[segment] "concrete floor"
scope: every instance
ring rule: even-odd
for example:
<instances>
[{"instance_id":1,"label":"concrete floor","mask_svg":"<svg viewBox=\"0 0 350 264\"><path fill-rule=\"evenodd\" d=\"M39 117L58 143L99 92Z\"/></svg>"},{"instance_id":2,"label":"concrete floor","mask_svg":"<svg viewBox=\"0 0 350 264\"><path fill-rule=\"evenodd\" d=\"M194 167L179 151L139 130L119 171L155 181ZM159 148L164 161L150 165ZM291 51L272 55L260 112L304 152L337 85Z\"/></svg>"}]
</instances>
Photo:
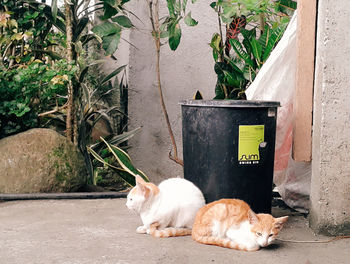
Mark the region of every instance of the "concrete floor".
<instances>
[{"instance_id":1,"label":"concrete floor","mask_svg":"<svg viewBox=\"0 0 350 264\"><path fill-rule=\"evenodd\" d=\"M51 200L4 202L0 203L0 264L23 263L27 264L54 263L64 264L93 263L111 263L116 264L141 263L223 263L248 264L252 263L297 264L335 264L350 263L350 239L340 240L334 242L317 244L294 243L277 241L268 248L249 253L212 246L203 245L192 241L190 237L182 237L162 239L156 239L146 235L135 234L135 229L140 223L139 217L125 208L125 199L79 200ZM308 226L307 221L302 215L274 208L273 213L276 217L285 214L291 215L290 219L280 234L280 239L303 240L319 240L325 237L314 236Z\"/></svg>"}]
</instances>

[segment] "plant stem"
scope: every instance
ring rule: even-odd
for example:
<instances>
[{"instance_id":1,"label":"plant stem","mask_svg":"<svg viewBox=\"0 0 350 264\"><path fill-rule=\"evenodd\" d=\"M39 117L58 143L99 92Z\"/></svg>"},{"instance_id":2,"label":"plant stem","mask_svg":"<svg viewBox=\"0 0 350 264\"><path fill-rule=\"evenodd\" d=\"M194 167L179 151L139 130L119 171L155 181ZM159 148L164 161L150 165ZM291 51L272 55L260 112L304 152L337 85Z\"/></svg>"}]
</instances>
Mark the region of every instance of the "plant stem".
<instances>
[{"instance_id":1,"label":"plant stem","mask_svg":"<svg viewBox=\"0 0 350 264\"><path fill-rule=\"evenodd\" d=\"M183 161L178 158L177 146L168 115L165 103L161 84L160 65L160 49L161 45L160 38L160 34L159 11L159 4L158 0L154 2L151 0L149 2L148 0L150 15L150 19L152 27L152 35L154 39L156 50L156 62L157 82L158 90L160 98L161 107L165 118L168 130L171 140L173 148L174 155L172 155L170 150L169 158L182 166L183 166Z\"/></svg>"},{"instance_id":2,"label":"plant stem","mask_svg":"<svg viewBox=\"0 0 350 264\"><path fill-rule=\"evenodd\" d=\"M259 23L260 25L259 26L260 32L262 35L265 28L265 16L263 12L259 14Z\"/></svg>"},{"instance_id":3,"label":"plant stem","mask_svg":"<svg viewBox=\"0 0 350 264\"><path fill-rule=\"evenodd\" d=\"M221 12L221 7L219 7L218 12L218 20L220 36L220 45L221 51L220 49L220 54L219 58L220 62L224 62L224 47L223 40L222 25L220 16ZM227 88L225 84L222 84L221 86L223 90L226 99L227 97L228 99L228 93Z\"/></svg>"},{"instance_id":4,"label":"plant stem","mask_svg":"<svg viewBox=\"0 0 350 264\"><path fill-rule=\"evenodd\" d=\"M223 40L222 25L220 16L221 12L221 8L220 6L217 13L218 15L218 20L220 36L220 49L221 47L220 56L220 62L223 62L224 60L224 51L223 51L224 49Z\"/></svg>"},{"instance_id":5,"label":"plant stem","mask_svg":"<svg viewBox=\"0 0 350 264\"><path fill-rule=\"evenodd\" d=\"M68 140L72 142L73 138L73 124L74 120L73 115L74 111L73 96L74 93L72 81L70 80L69 79L67 97L68 95L67 106L66 128L66 136ZM72 26L72 18L73 20L71 8L68 1L66 0L65 0L65 6L66 26L67 48L67 59L69 70L71 67L71 63L73 60L72 39L73 37Z\"/></svg>"}]
</instances>

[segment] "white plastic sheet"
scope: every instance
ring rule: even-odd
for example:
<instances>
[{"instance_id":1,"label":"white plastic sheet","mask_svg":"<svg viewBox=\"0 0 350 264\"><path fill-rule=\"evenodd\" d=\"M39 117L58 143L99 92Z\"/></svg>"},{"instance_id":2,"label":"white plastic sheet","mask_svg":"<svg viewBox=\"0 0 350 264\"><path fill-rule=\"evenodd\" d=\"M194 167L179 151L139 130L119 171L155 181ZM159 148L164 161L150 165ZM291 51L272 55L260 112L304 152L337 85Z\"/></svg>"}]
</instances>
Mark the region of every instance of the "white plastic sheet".
<instances>
[{"instance_id":1,"label":"white plastic sheet","mask_svg":"<svg viewBox=\"0 0 350 264\"><path fill-rule=\"evenodd\" d=\"M260 70L253 82L246 91L247 99L252 100L265 100L278 101L282 104L278 110L277 121L275 159L274 177L274 181L281 196L285 203L296 210L307 213L310 190L311 168L311 163L295 162L292 158L293 107L295 86L296 61L297 57L296 53L297 47L296 37L297 27L297 12L295 12L283 36L278 44L272 52L268 59Z\"/></svg>"}]
</instances>

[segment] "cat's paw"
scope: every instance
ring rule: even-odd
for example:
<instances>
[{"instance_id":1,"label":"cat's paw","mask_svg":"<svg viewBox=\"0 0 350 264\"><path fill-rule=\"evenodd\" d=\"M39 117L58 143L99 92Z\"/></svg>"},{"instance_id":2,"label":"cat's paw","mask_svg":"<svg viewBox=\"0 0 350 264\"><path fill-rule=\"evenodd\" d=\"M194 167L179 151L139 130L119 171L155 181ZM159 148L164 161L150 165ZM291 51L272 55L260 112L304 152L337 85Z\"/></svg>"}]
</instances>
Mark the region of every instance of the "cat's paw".
<instances>
[{"instance_id":1,"label":"cat's paw","mask_svg":"<svg viewBox=\"0 0 350 264\"><path fill-rule=\"evenodd\" d=\"M258 246L254 246L256 247L251 247L246 249L246 251L251 252L257 251L261 248Z\"/></svg>"},{"instance_id":2,"label":"cat's paw","mask_svg":"<svg viewBox=\"0 0 350 264\"><path fill-rule=\"evenodd\" d=\"M136 233L142 234L146 234L147 232L147 228L144 226L140 226L136 229Z\"/></svg>"}]
</instances>

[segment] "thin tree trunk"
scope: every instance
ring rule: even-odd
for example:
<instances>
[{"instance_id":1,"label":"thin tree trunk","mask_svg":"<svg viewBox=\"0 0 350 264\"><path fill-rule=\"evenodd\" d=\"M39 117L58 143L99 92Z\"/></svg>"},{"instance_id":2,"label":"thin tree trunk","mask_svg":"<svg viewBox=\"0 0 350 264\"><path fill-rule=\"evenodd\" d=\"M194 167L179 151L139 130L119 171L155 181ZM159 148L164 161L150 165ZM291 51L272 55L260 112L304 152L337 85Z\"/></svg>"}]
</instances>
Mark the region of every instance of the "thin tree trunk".
<instances>
[{"instance_id":1,"label":"thin tree trunk","mask_svg":"<svg viewBox=\"0 0 350 264\"><path fill-rule=\"evenodd\" d=\"M68 91L67 95L68 97L67 108L66 129L66 134L67 138L71 141L73 141L73 133L74 111L74 91L72 81L70 80L68 84ZM70 65L73 60L73 54L72 39L73 35L72 28L72 15L71 6L69 5L69 1L65 0L65 6L66 26L67 48L67 59L69 70L72 66Z\"/></svg>"},{"instance_id":2,"label":"thin tree trunk","mask_svg":"<svg viewBox=\"0 0 350 264\"><path fill-rule=\"evenodd\" d=\"M154 4L152 0L148 1L150 13L150 18L152 26L153 34L156 50L156 62L157 82L158 90L160 98L160 102L165 119L169 134L171 139L173 151L173 155L169 152L169 158L182 166L183 166L183 162L178 156L177 147L175 139L170 122L163 95L161 83L160 66L160 49L161 45L160 38L160 34L159 11L159 4L158 0L154 2Z\"/></svg>"}]
</instances>

